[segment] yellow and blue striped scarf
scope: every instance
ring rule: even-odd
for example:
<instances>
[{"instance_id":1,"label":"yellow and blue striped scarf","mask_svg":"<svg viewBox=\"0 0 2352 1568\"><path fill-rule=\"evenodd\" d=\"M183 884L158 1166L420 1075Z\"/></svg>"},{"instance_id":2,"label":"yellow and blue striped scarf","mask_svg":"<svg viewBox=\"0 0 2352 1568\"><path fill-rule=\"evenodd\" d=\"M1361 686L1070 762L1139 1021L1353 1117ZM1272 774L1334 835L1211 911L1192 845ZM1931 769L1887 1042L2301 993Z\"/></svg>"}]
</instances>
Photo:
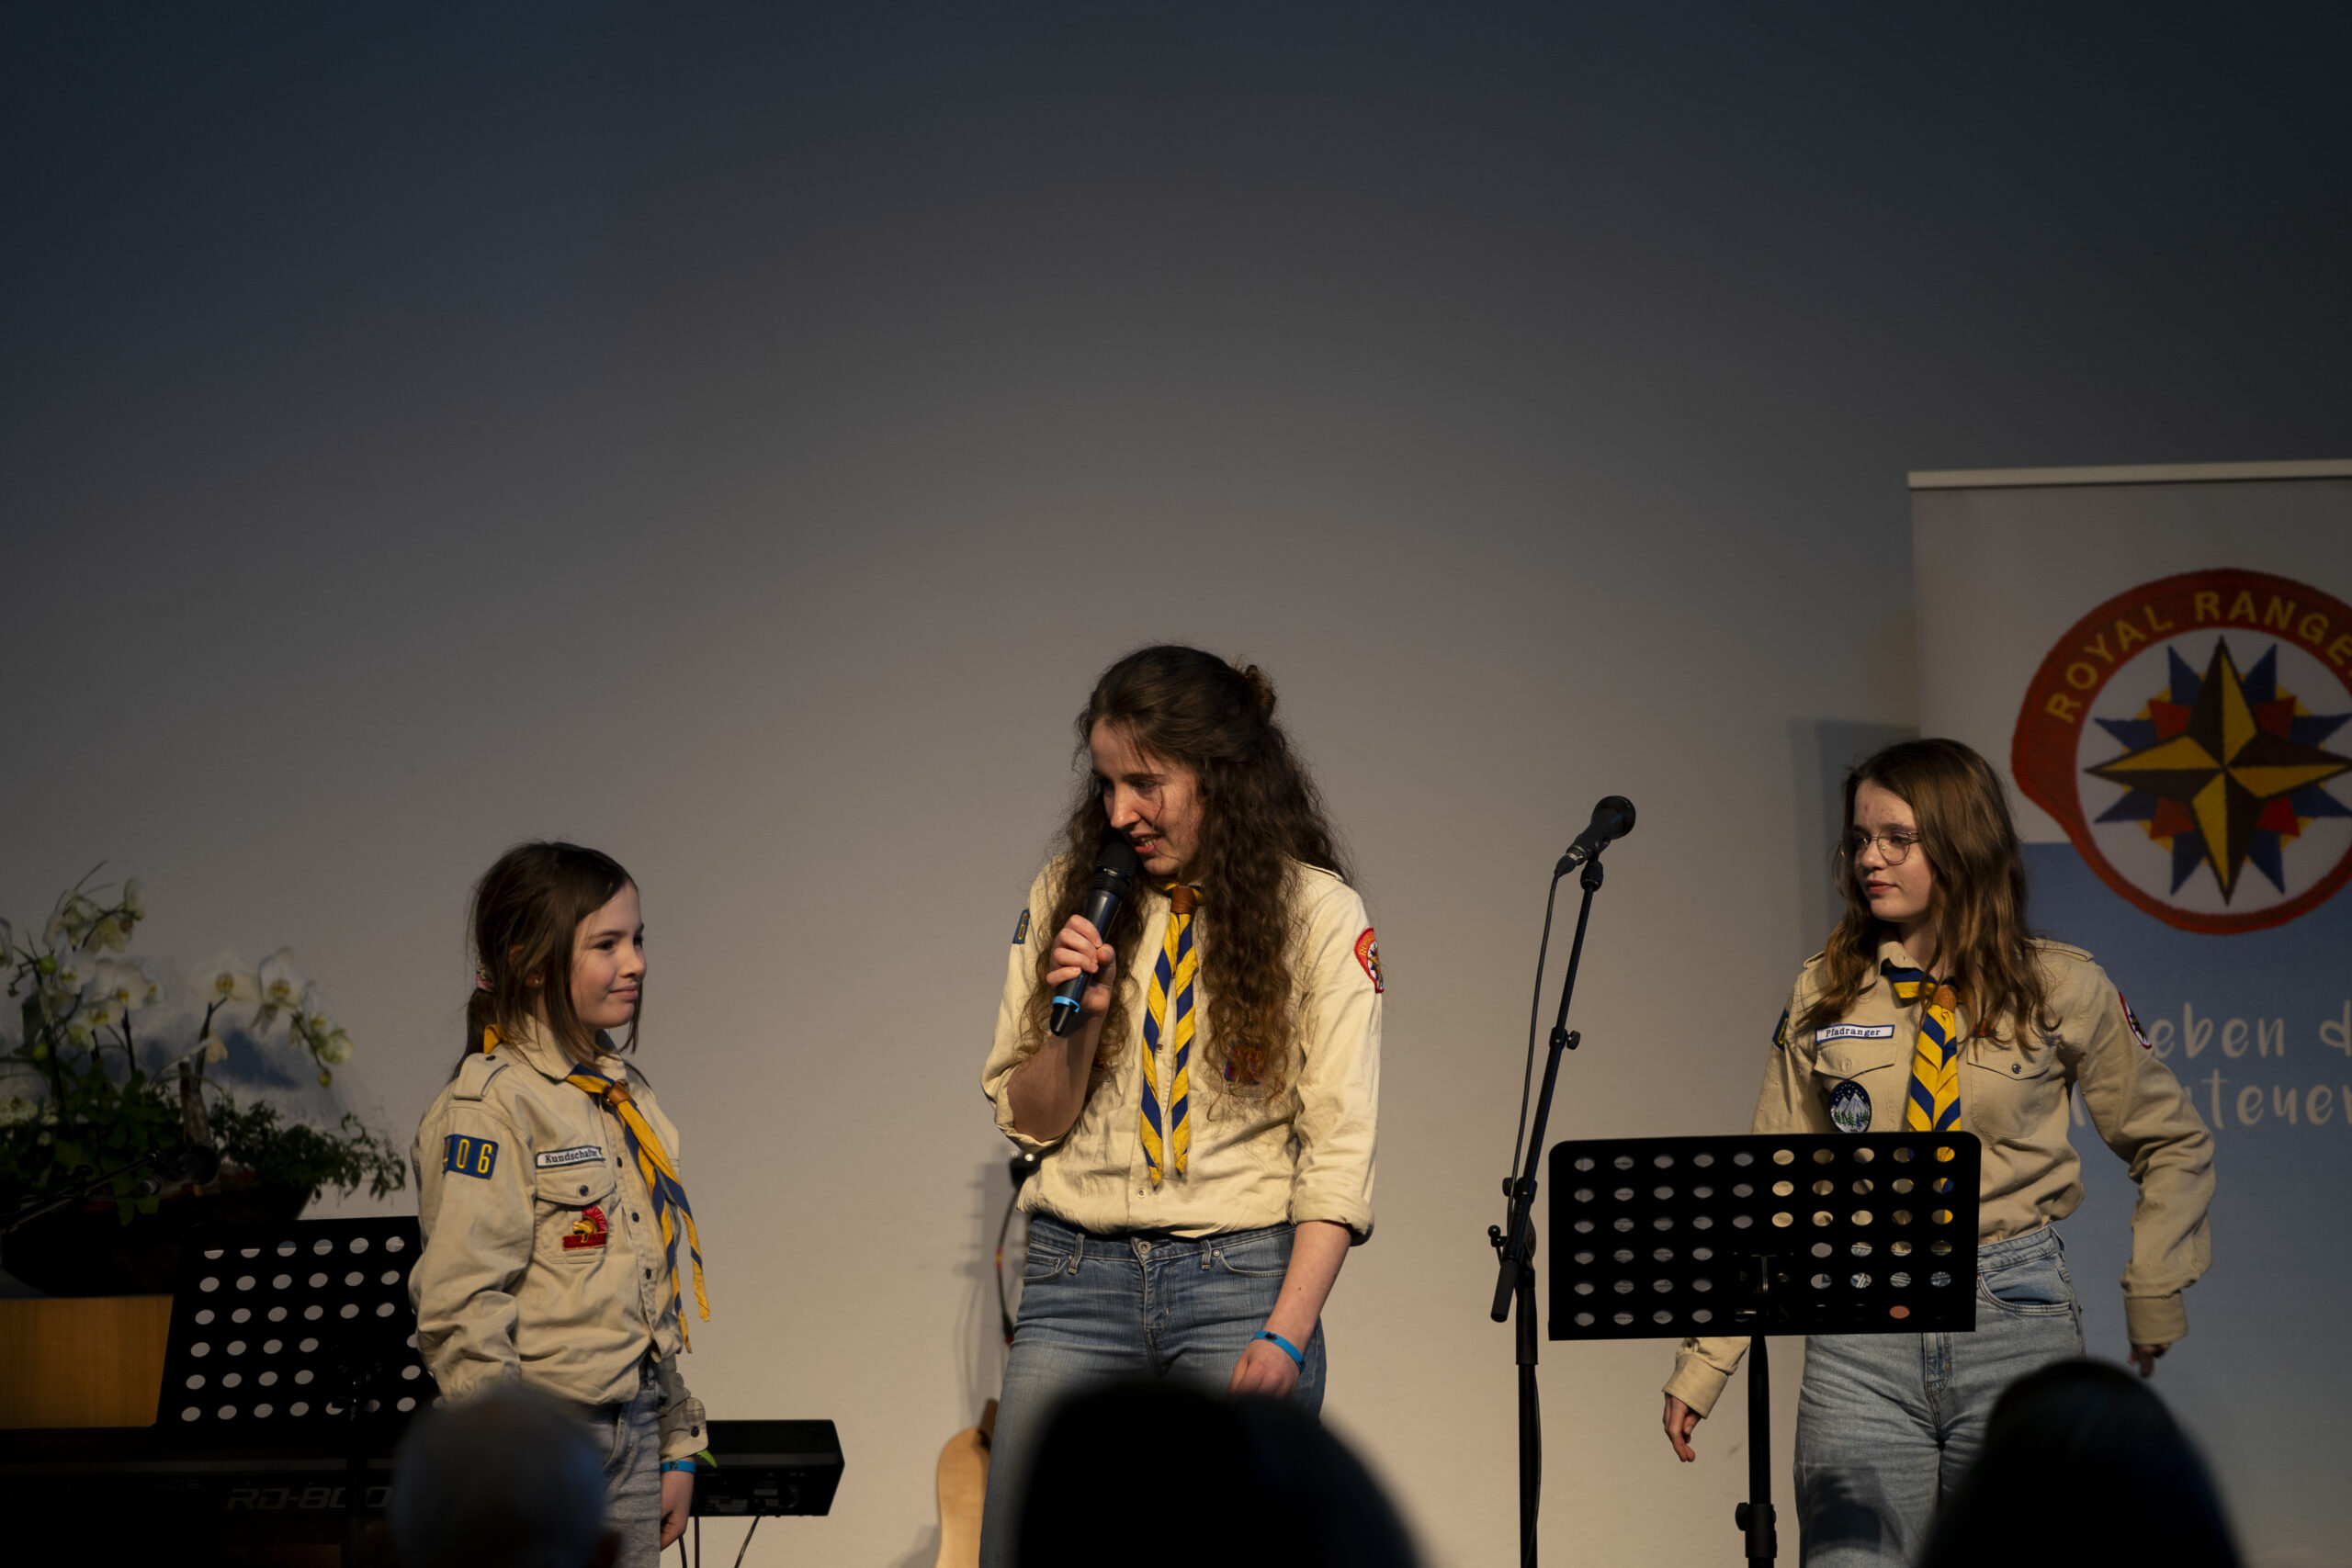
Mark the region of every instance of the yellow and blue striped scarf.
<instances>
[{"instance_id":1,"label":"yellow and blue striped scarf","mask_svg":"<svg viewBox=\"0 0 2352 1568\"><path fill-rule=\"evenodd\" d=\"M1161 950L1153 971L1144 1027L1146 1049L1139 1131L1150 1181L1158 1187L1167 1171L1185 1175L1190 1141L1189 1058L1195 1031L1195 993L1199 961L1192 918L1199 898L1195 889L1179 884L1170 889L1171 909ZM1162 1041L1174 1050L1164 1137L1161 1103L1157 1093Z\"/></svg>"},{"instance_id":2,"label":"yellow and blue striped scarf","mask_svg":"<svg viewBox=\"0 0 2352 1568\"><path fill-rule=\"evenodd\" d=\"M1882 968L1897 999L1906 1005L1925 1001L1906 1098L1905 1125L1907 1130L1942 1132L1956 1128L1959 1115L1958 1059L1961 1039L1957 1012L1958 998L1949 976L1940 980L1920 969L1895 965L1891 960L1882 960Z\"/></svg>"}]
</instances>

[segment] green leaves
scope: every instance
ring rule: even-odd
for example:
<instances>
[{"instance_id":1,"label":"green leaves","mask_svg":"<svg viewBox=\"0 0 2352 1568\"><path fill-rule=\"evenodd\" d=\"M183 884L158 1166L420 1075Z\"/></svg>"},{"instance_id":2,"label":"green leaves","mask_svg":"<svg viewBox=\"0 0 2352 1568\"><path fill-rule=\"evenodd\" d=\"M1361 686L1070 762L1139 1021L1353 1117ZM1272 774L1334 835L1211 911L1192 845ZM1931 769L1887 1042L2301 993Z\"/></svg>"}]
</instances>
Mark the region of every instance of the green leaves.
<instances>
[{"instance_id":1,"label":"green leaves","mask_svg":"<svg viewBox=\"0 0 2352 1568\"><path fill-rule=\"evenodd\" d=\"M126 880L118 895L85 877L59 898L38 938L0 920L0 968L9 996L19 998L20 1040L0 1055L0 1072L38 1080L46 1095L0 1094L0 1210L31 1195L71 1190L93 1177L204 1136L206 1090L218 1099L210 1135L226 1157L263 1180L318 1193L330 1185L346 1193L364 1186L379 1198L405 1186L406 1163L400 1150L349 1114L334 1131L288 1122L266 1102L242 1108L203 1075L227 1054L212 1025L224 1003L258 1003L251 1030L257 1035L288 1018L290 1042L316 1062L322 1085L352 1055L352 1042L283 949L250 973L227 953L197 972L205 1021L173 1077L157 1079L140 1067L130 1016L162 998L162 988L138 962L98 955L122 953L147 908L137 880ZM111 1180L119 1223L158 1212L157 1199L130 1197L141 1172ZM199 1098L193 1111L180 1103L182 1089Z\"/></svg>"},{"instance_id":2,"label":"green leaves","mask_svg":"<svg viewBox=\"0 0 2352 1568\"><path fill-rule=\"evenodd\" d=\"M356 1115L345 1114L336 1132L331 1133L300 1123L287 1123L276 1108L264 1102L242 1107L225 1094L210 1116L221 1154L263 1173L271 1181L307 1190L314 1200L329 1185L346 1195L363 1186L377 1199L405 1188L407 1160L390 1138L367 1127Z\"/></svg>"}]
</instances>

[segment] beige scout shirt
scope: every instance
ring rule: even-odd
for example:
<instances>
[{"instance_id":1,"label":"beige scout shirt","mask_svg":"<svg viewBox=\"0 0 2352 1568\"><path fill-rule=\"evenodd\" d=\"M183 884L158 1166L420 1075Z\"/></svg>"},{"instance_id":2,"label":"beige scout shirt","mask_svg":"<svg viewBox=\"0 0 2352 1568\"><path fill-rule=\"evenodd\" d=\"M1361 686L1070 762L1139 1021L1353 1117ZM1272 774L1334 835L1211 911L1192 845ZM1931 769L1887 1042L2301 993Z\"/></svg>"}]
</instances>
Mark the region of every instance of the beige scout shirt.
<instances>
[{"instance_id":1,"label":"beige scout shirt","mask_svg":"<svg viewBox=\"0 0 2352 1568\"><path fill-rule=\"evenodd\" d=\"M1358 894L1333 874L1302 865L1295 867L1300 934L1294 960L1303 990L1301 1055L1289 1092L1272 1102L1227 1094L1205 1066L1208 1016L1204 982L1196 982L1197 1029L1190 1075L1193 1134L1186 1172L1151 1185L1139 1135L1143 1074L1156 1072L1161 1103L1166 1106L1174 1051L1164 1045L1156 1060L1146 1053L1141 1032L1149 973L1164 942L1170 903L1158 887L1141 892L1136 912L1144 921L1135 974L1120 975L1131 1031L1113 1068L1094 1072L1079 1120L1059 1140L1041 1141L1015 1133L1008 1081L1024 1056L1018 1046L1040 949L1049 949L1057 933L1024 916L1012 947L993 1043L981 1080L1001 1128L1017 1145L1044 1156L1020 1199L1024 1212L1044 1212L1090 1232L1153 1231L1192 1237L1317 1219L1346 1225L1358 1244L1370 1236L1382 1003L1372 927ZM1032 886L1026 911L1037 916L1051 907L1047 868ZM1196 919L1204 944L1215 941L1214 909L1204 905Z\"/></svg>"},{"instance_id":2,"label":"beige scout shirt","mask_svg":"<svg viewBox=\"0 0 2352 1568\"><path fill-rule=\"evenodd\" d=\"M561 1399L595 1405L635 1397L649 1351L662 1384L662 1455L684 1459L707 1445L702 1407L688 1393L676 1367L682 1338L659 1223L617 1120L596 1100L564 1080L572 1065L553 1043L528 1038L503 1043L493 1054L469 1055L425 1114L414 1147L424 1247L410 1278L423 1357L447 1399L459 1399L494 1378L514 1377ZM629 1090L675 1164L678 1138L641 1076L608 1052L597 1065Z\"/></svg>"},{"instance_id":3,"label":"beige scout shirt","mask_svg":"<svg viewBox=\"0 0 2352 1568\"><path fill-rule=\"evenodd\" d=\"M1987 1243L2030 1232L2073 1213L2083 1200L2079 1158L2068 1137L2068 1089L2079 1094L2093 1127L2129 1168L2139 1190L2132 1224L2132 1251L2122 1277L2128 1335L2134 1344L2170 1343L2188 1332L2181 1292L2211 1265L2207 1213L2214 1185L2212 1136L2176 1078L2138 1039L2116 987L2085 951L2052 942L2037 942L2056 1030L2018 1032L2006 1021L1992 1037L1967 1037L1961 1055L1960 1126L1982 1140L1979 1240ZM1782 1035L1770 1051L1753 1124L1755 1133L1832 1131L1826 1102L1832 1088L1850 1080L1868 1095L1871 1132L1901 1132L1919 1018L1918 1007L1900 1005L1876 965L1869 985L1834 1029L1799 1033L1795 1023L1819 990L1819 953L1795 983ZM1706 1415L1748 1343L1744 1337L1686 1340L1665 1390ZM1880 948L1880 962L1913 966L1900 943L1888 940ZM1975 1021L1962 1010L1962 1028L1973 1032Z\"/></svg>"}]
</instances>

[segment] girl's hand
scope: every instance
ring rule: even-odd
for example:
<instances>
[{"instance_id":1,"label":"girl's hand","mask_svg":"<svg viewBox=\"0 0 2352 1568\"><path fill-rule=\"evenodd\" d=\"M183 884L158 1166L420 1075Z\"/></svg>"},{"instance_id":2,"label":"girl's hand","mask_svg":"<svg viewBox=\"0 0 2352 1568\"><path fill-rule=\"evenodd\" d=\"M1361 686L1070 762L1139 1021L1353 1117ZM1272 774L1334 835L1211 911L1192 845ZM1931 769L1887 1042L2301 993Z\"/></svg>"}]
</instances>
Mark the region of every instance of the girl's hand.
<instances>
[{"instance_id":1,"label":"girl's hand","mask_svg":"<svg viewBox=\"0 0 2352 1568\"><path fill-rule=\"evenodd\" d=\"M690 1515L694 1494L695 1479L693 1472L685 1471L668 1471L661 1474L661 1545L665 1550L676 1541L684 1531Z\"/></svg>"},{"instance_id":2,"label":"girl's hand","mask_svg":"<svg viewBox=\"0 0 2352 1568\"><path fill-rule=\"evenodd\" d=\"M2153 1375L2155 1361L2165 1354L2169 1348L2169 1342L2151 1345L2132 1344L2128 1359L2145 1380Z\"/></svg>"},{"instance_id":3,"label":"girl's hand","mask_svg":"<svg viewBox=\"0 0 2352 1568\"><path fill-rule=\"evenodd\" d=\"M1697 1456L1689 1440L1702 1417L1677 1396L1667 1394L1662 1423L1667 1436L1679 1459L1685 1463L1693 1461Z\"/></svg>"},{"instance_id":4,"label":"girl's hand","mask_svg":"<svg viewBox=\"0 0 2352 1568\"><path fill-rule=\"evenodd\" d=\"M1099 932L1083 916L1073 915L1057 936L1050 956L1051 966L1045 978L1054 987L1081 973L1094 976L1080 997L1081 1019L1091 1022L1106 1014L1112 997L1111 987L1115 970L1115 951L1102 942Z\"/></svg>"},{"instance_id":5,"label":"girl's hand","mask_svg":"<svg viewBox=\"0 0 2352 1568\"><path fill-rule=\"evenodd\" d=\"M1287 1353L1270 1340L1252 1340L1236 1365L1229 1383L1228 1393L1237 1397L1249 1395L1285 1398L1295 1390L1299 1379L1299 1369Z\"/></svg>"}]
</instances>

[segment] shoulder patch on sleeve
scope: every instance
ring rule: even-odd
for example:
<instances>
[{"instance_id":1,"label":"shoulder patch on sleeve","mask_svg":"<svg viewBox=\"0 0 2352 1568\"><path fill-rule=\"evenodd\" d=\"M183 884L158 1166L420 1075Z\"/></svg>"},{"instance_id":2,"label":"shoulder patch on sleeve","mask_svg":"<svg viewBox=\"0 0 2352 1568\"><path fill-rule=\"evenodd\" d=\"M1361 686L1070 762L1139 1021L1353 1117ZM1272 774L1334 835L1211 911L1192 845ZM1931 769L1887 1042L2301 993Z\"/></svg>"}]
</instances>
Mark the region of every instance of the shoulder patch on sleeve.
<instances>
[{"instance_id":1,"label":"shoulder patch on sleeve","mask_svg":"<svg viewBox=\"0 0 2352 1568\"><path fill-rule=\"evenodd\" d=\"M1777 1049L1785 1050L1789 1043L1790 1011L1784 1008L1774 1029L1771 1038L1771 1045Z\"/></svg>"},{"instance_id":2,"label":"shoulder patch on sleeve","mask_svg":"<svg viewBox=\"0 0 2352 1568\"><path fill-rule=\"evenodd\" d=\"M460 1134L451 1134L445 1137L444 1171L466 1175L486 1179L494 1172L499 1145L495 1141Z\"/></svg>"},{"instance_id":3,"label":"shoulder patch on sleeve","mask_svg":"<svg viewBox=\"0 0 2352 1568\"><path fill-rule=\"evenodd\" d=\"M1385 984L1378 953L1376 934L1374 928L1367 925L1352 944L1355 957L1372 981L1376 994L1385 993Z\"/></svg>"},{"instance_id":4,"label":"shoulder patch on sleeve","mask_svg":"<svg viewBox=\"0 0 2352 1568\"><path fill-rule=\"evenodd\" d=\"M1030 910L1024 906L1019 913L1012 940L1012 945L1019 946L1024 943L1030 926Z\"/></svg>"},{"instance_id":5,"label":"shoulder patch on sleeve","mask_svg":"<svg viewBox=\"0 0 2352 1568\"><path fill-rule=\"evenodd\" d=\"M2133 1038L2143 1050L2151 1048L2149 1040L2124 996L2118 989L2116 996L2125 1021Z\"/></svg>"},{"instance_id":6,"label":"shoulder patch on sleeve","mask_svg":"<svg viewBox=\"0 0 2352 1568\"><path fill-rule=\"evenodd\" d=\"M509 1061L495 1055L477 1053L468 1056L460 1066L452 1092L456 1100L481 1100L490 1083L511 1065Z\"/></svg>"}]
</instances>

